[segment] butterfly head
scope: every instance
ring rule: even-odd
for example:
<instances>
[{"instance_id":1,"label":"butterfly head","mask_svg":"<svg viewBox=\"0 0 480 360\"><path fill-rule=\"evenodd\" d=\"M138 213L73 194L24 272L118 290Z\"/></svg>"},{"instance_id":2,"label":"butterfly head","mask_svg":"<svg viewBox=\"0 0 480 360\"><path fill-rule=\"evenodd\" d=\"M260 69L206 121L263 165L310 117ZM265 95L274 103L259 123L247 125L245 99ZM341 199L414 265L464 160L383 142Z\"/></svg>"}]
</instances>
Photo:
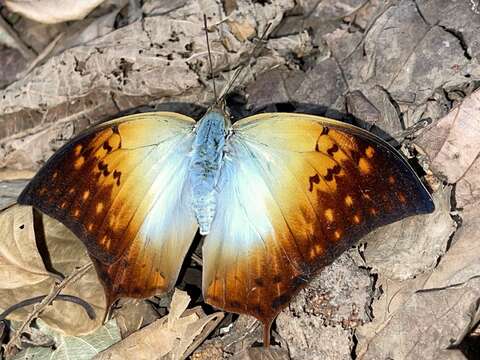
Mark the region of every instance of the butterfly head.
<instances>
[{"instance_id":1,"label":"butterfly head","mask_svg":"<svg viewBox=\"0 0 480 360\"><path fill-rule=\"evenodd\" d=\"M230 114L224 100L219 100L209 107L207 111L201 120L208 117L211 118L216 118L223 120L223 126L226 131L227 131L231 128L232 122L231 124Z\"/></svg>"}]
</instances>

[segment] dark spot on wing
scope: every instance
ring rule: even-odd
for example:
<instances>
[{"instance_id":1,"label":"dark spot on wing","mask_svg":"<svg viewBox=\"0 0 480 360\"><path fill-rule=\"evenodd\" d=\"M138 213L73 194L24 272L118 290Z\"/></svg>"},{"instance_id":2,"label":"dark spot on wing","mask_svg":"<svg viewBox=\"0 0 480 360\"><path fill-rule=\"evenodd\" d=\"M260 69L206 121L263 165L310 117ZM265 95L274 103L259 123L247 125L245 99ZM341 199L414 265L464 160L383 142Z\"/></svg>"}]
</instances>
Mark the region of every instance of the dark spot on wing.
<instances>
[{"instance_id":1,"label":"dark spot on wing","mask_svg":"<svg viewBox=\"0 0 480 360\"><path fill-rule=\"evenodd\" d=\"M341 167L338 164L333 167L334 168L329 168L325 177L323 178L328 181L332 181L334 176L334 175L338 175L341 171Z\"/></svg>"},{"instance_id":2,"label":"dark spot on wing","mask_svg":"<svg viewBox=\"0 0 480 360\"><path fill-rule=\"evenodd\" d=\"M254 281L257 286L262 287L264 286L264 282L262 278L255 278Z\"/></svg>"},{"instance_id":3,"label":"dark spot on wing","mask_svg":"<svg viewBox=\"0 0 480 360\"><path fill-rule=\"evenodd\" d=\"M120 181L122 173L120 171L114 170L113 174L113 178L117 180L117 186L121 185L120 184Z\"/></svg>"},{"instance_id":4,"label":"dark spot on wing","mask_svg":"<svg viewBox=\"0 0 480 360\"><path fill-rule=\"evenodd\" d=\"M315 176L310 176L309 179L309 192L312 192L314 184L319 184L320 180L319 175L317 174L313 175Z\"/></svg>"},{"instance_id":5,"label":"dark spot on wing","mask_svg":"<svg viewBox=\"0 0 480 360\"><path fill-rule=\"evenodd\" d=\"M336 152L340 149L339 148L337 144L334 144L332 147L327 150L328 155L333 156L335 152Z\"/></svg>"},{"instance_id":6,"label":"dark spot on wing","mask_svg":"<svg viewBox=\"0 0 480 360\"><path fill-rule=\"evenodd\" d=\"M104 142L103 145L103 149L104 149L108 152L106 153L110 153L113 149L108 142L108 140Z\"/></svg>"}]
</instances>

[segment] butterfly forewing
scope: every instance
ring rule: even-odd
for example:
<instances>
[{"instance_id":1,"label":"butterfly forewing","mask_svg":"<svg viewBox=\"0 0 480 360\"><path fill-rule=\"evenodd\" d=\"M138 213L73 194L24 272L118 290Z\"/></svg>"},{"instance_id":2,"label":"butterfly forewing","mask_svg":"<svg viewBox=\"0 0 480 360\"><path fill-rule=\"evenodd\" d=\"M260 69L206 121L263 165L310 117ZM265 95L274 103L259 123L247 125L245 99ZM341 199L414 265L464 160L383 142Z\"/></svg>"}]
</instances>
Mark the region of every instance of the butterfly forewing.
<instances>
[{"instance_id":1,"label":"butterfly forewing","mask_svg":"<svg viewBox=\"0 0 480 360\"><path fill-rule=\"evenodd\" d=\"M184 257L197 229L196 221L190 206L190 192L187 186L188 156L194 138L193 131L195 122L188 117L173 113L146 113L121 118L98 126L82 134L59 150L39 172L19 197L18 203L31 205L64 223L85 243L103 282L110 302L121 296L146 297L158 292L167 291L175 282Z\"/></svg>"},{"instance_id":2,"label":"butterfly forewing","mask_svg":"<svg viewBox=\"0 0 480 360\"><path fill-rule=\"evenodd\" d=\"M412 215L432 212L434 207L429 194L408 164L395 150L379 139L363 130L336 121L309 115L279 113L258 115L242 120L234 125L220 179L218 211L204 245L204 296L210 304L235 312L253 315L268 325L304 283L316 272L370 231L375 228Z\"/></svg>"}]
</instances>

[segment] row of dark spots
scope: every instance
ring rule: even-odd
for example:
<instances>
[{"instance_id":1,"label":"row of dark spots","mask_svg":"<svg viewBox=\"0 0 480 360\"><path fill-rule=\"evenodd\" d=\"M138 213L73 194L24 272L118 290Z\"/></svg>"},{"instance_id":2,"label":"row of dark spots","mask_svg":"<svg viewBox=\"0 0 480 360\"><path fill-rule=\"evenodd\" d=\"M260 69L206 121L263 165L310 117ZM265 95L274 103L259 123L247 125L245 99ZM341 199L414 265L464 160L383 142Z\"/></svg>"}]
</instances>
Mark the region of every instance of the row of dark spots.
<instances>
[{"instance_id":1,"label":"row of dark spots","mask_svg":"<svg viewBox=\"0 0 480 360\"><path fill-rule=\"evenodd\" d=\"M107 164L102 161L100 161L97 166L98 168L106 178L108 176L112 173L108 168L108 164ZM121 176L122 175L121 171L115 170L113 172L113 177L116 181L116 185L119 186L120 186Z\"/></svg>"},{"instance_id":2,"label":"row of dark spots","mask_svg":"<svg viewBox=\"0 0 480 360\"><path fill-rule=\"evenodd\" d=\"M111 174L111 170L108 169L108 164L105 163L101 160L98 164L98 169L102 172L105 177L109 176ZM115 170L113 172L113 177L116 181L117 186L121 185L120 184L121 176L122 172ZM113 148L109 143L107 139L103 144L103 148L108 152L106 153L111 153L113 150ZM118 125L114 124L111 128L112 132L117 135L120 136ZM118 147L119 150L121 147L121 138Z\"/></svg>"},{"instance_id":3,"label":"row of dark spots","mask_svg":"<svg viewBox=\"0 0 480 360\"><path fill-rule=\"evenodd\" d=\"M327 169L327 173L324 178L325 180L329 182L333 180L335 175L338 175L341 171L341 166L337 164L332 168ZM312 193L314 186L315 185L320 183L320 178L317 172L315 175L309 177L309 186L308 191Z\"/></svg>"}]
</instances>

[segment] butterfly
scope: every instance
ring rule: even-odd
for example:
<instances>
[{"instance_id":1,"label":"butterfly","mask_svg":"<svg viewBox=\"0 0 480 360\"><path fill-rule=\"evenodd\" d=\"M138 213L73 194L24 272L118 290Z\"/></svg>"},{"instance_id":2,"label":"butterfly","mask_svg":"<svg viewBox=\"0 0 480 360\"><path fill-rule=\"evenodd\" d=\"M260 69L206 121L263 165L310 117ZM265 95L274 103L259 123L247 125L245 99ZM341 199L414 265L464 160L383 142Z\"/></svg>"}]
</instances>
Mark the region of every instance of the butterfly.
<instances>
[{"instance_id":1,"label":"butterfly","mask_svg":"<svg viewBox=\"0 0 480 360\"><path fill-rule=\"evenodd\" d=\"M20 204L31 205L65 224L84 242L106 291L108 306L121 297L144 298L169 291L175 285L183 261L197 231L204 235L203 256L203 295L207 303L230 312L252 315L264 324L264 341L268 346L270 325L276 316L312 276L373 229L412 215L430 213L435 209L429 193L407 162L396 150L374 135L354 126L323 117L294 113L266 113L250 116L232 124L224 109L215 105L197 122L187 116L170 112L151 112L122 117L93 127L85 131L58 150L30 182L18 198Z\"/></svg>"}]
</instances>

